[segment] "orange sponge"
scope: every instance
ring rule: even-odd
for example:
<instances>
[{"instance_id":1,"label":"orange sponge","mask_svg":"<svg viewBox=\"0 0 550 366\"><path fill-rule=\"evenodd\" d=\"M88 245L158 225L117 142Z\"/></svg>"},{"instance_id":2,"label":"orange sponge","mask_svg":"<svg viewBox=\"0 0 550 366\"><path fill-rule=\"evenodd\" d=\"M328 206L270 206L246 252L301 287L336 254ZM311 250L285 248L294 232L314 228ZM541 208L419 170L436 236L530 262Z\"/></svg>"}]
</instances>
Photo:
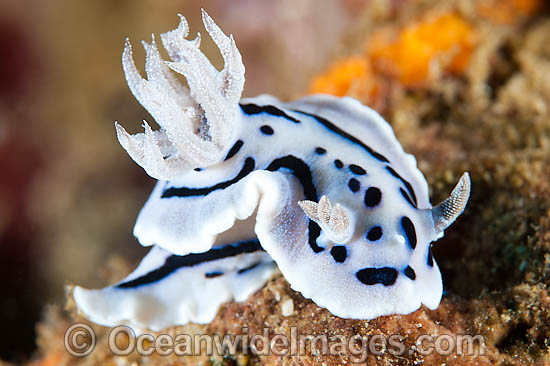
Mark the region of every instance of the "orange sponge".
<instances>
[{"instance_id":1,"label":"orange sponge","mask_svg":"<svg viewBox=\"0 0 550 366\"><path fill-rule=\"evenodd\" d=\"M376 71L397 78L404 86L413 86L426 80L430 74L430 69L437 62L444 71L460 74L465 70L475 42L474 31L470 25L455 13L447 13L416 22L405 27L393 40L383 31L376 32L371 36L367 48L367 56L371 61Z\"/></svg>"},{"instance_id":2,"label":"orange sponge","mask_svg":"<svg viewBox=\"0 0 550 366\"><path fill-rule=\"evenodd\" d=\"M367 59L359 56L354 56L352 57L338 61L333 64L323 73L313 79L310 90L311 93L322 93L331 94L337 96L344 96L359 83L367 78L372 77L372 71Z\"/></svg>"}]
</instances>

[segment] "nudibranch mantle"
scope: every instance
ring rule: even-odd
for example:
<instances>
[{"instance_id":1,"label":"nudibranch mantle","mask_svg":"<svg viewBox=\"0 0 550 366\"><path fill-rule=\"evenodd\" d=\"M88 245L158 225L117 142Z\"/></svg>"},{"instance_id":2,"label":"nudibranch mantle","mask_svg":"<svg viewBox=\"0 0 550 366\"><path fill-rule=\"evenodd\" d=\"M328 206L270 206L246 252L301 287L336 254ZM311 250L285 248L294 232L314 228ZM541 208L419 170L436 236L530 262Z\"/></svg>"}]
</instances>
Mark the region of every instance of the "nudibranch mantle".
<instances>
[{"instance_id":1,"label":"nudibranch mantle","mask_svg":"<svg viewBox=\"0 0 550 366\"><path fill-rule=\"evenodd\" d=\"M433 208L429 202L428 185L413 156L405 153L387 122L374 111L354 99L315 94L287 104L267 95L240 100L244 82L244 65L233 38L225 35L204 11L204 26L220 50L226 65L221 71L216 70L199 49L200 37L188 41L188 24L183 16L177 29L161 35L161 40L172 61L166 62L161 59L155 42L145 43L147 80L142 78L134 65L130 43L126 43L123 55L123 67L131 91L161 127L154 132L145 121L145 132L132 136L116 123L118 139L129 154L149 175L159 180L138 218L133 232L141 244L153 247L133 273L115 285L100 290L74 289L74 297L78 307L90 320L103 325L127 324L137 329L157 330L190 322L207 323L213 320L221 304L230 300L242 301L265 284L278 267L292 288L338 317L370 319L383 315L409 313L424 305L431 309L438 307L442 294L442 281L438 267L430 252L430 246L463 211L469 197L470 185L468 174L464 174L448 199ZM180 85L172 71L186 76L189 88Z\"/></svg>"}]
</instances>

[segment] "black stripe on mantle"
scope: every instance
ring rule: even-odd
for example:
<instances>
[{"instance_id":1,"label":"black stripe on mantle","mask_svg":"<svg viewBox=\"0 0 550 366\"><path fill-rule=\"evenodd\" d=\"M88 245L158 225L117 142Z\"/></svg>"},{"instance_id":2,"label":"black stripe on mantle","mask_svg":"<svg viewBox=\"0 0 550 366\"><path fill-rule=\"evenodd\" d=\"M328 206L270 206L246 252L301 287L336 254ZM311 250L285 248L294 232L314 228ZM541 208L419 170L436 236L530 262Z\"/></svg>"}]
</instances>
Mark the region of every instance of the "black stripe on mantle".
<instances>
[{"instance_id":1,"label":"black stripe on mantle","mask_svg":"<svg viewBox=\"0 0 550 366\"><path fill-rule=\"evenodd\" d=\"M221 182L215 185L210 187L198 188L193 188L181 187L179 188L173 187L165 189L160 198L183 197L196 196L200 196L207 195L215 190L224 189L239 181L253 171L255 167L255 161L252 157L247 157L242 168L235 178L227 181Z\"/></svg>"},{"instance_id":2,"label":"black stripe on mantle","mask_svg":"<svg viewBox=\"0 0 550 366\"><path fill-rule=\"evenodd\" d=\"M300 182L303 188L306 199L314 202L318 202L318 197L315 185L314 185L311 171L306 163L300 159L291 155L289 155L284 157L276 159L265 169L269 171L276 171L282 168L288 169ZM320 235L321 230L318 224L311 220L310 219L308 228L309 234L308 242L312 250L316 253L322 252L325 249L317 244L317 239Z\"/></svg>"},{"instance_id":3,"label":"black stripe on mantle","mask_svg":"<svg viewBox=\"0 0 550 366\"><path fill-rule=\"evenodd\" d=\"M266 113L273 116L280 117L284 118L299 125L300 121L291 116L290 116L280 109L272 105L267 105L261 106L254 104L250 103L248 104L239 104L243 112L248 115L254 115L264 113Z\"/></svg>"},{"instance_id":4,"label":"black stripe on mantle","mask_svg":"<svg viewBox=\"0 0 550 366\"><path fill-rule=\"evenodd\" d=\"M377 152L368 146L360 140L344 131L328 120L324 118L311 113L305 112L298 110L293 110L294 112L302 114L310 117L314 119L321 124L333 132L337 134L351 142L358 145L365 150L372 156L379 161L389 163L389 160L383 155Z\"/></svg>"},{"instance_id":5,"label":"black stripe on mantle","mask_svg":"<svg viewBox=\"0 0 550 366\"><path fill-rule=\"evenodd\" d=\"M163 265L160 267L132 280L116 285L115 288L133 288L157 282L165 278L174 272L181 268L194 266L213 261L235 256L244 253L251 253L257 251L263 250L258 240L254 239L224 246L215 248L203 253L195 253L182 256L174 255L167 257ZM210 277L215 277L211 275Z\"/></svg>"},{"instance_id":6,"label":"black stripe on mantle","mask_svg":"<svg viewBox=\"0 0 550 366\"><path fill-rule=\"evenodd\" d=\"M300 182L303 188L306 199L316 202L318 201L318 196L310 168L304 161L292 155L288 155L274 160L264 169L268 171L277 171L282 168L288 169ZM254 170L255 164L255 160L250 157L246 159L243 167L236 177L227 181L219 183L211 187L201 188L188 188L184 187L178 188L172 187L167 189L162 193L161 198L182 197L197 196L206 195L218 189L224 189L237 182ZM317 223L310 220L308 228L309 230L309 245L316 254L325 249L317 245L317 239L320 235L321 230Z\"/></svg>"}]
</instances>

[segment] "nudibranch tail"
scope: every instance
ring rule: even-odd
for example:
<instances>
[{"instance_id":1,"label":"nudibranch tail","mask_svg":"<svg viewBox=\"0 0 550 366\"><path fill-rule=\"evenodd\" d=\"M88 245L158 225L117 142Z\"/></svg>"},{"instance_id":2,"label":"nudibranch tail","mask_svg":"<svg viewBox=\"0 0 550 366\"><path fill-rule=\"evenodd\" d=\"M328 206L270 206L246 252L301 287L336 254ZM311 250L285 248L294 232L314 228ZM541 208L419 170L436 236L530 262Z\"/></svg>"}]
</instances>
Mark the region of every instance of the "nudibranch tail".
<instances>
[{"instance_id":1,"label":"nudibranch tail","mask_svg":"<svg viewBox=\"0 0 550 366\"><path fill-rule=\"evenodd\" d=\"M158 179L168 180L176 178L192 168L209 166L222 160L233 142L238 127L237 114L239 110L238 104L244 85L244 67L241 56L232 37L227 37L203 10L203 20L207 31L219 48L225 63L224 68L218 72L200 50L200 34L195 40L185 40L190 30L184 17L180 15L180 23L176 29L161 35L161 39L172 61L165 61L161 58L154 37L150 44L143 42L146 53L146 61L145 68L148 80L142 78L133 61L131 43L126 41L122 57L123 67L129 87L136 98L149 112L160 126L160 130L153 133L146 127L145 132L133 136L117 125L117 134L122 145L136 163L144 168L149 175ZM171 70L186 76L189 89L180 84Z\"/></svg>"},{"instance_id":2,"label":"nudibranch tail","mask_svg":"<svg viewBox=\"0 0 550 366\"><path fill-rule=\"evenodd\" d=\"M469 174L466 171L461 177L459 181L451 193L450 197L431 209L431 211L435 229L438 234L442 232L448 227L461 215L465 208L469 198L471 185Z\"/></svg>"}]
</instances>

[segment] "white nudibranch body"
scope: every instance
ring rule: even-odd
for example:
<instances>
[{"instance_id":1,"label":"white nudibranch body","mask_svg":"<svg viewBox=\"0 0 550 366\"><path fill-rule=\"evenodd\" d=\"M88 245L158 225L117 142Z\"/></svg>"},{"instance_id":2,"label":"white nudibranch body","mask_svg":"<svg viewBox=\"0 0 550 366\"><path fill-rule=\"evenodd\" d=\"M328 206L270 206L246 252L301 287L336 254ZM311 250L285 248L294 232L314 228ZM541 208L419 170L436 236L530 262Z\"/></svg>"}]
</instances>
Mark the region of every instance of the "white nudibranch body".
<instances>
[{"instance_id":1,"label":"white nudibranch body","mask_svg":"<svg viewBox=\"0 0 550 366\"><path fill-rule=\"evenodd\" d=\"M278 267L292 288L338 317L370 319L383 315L411 313L423 304L432 310L438 306L442 295L442 281L438 267L430 252L430 246L463 211L469 196L470 182L466 172L448 199L433 209L429 201L427 182L416 166L415 158L403 151L390 126L376 112L353 99L316 94L287 104L267 95L240 100L244 82L244 66L233 38L225 35L204 11L203 18L206 29L220 50L226 65L221 71L216 70L199 49L200 37L187 41L188 27L183 16L177 29L161 35L161 40L172 61L162 61L155 43L145 44L147 80L143 79L135 67L129 41L123 51L123 65L130 90L161 127L155 132L144 122L145 132L133 136L116 124L118 139L129 154L148 174L159 181L138 217L134 232L141 245L153 247L135 271L119 283L101 290L90 290L75 286L74 295L78 308L92 321L106 326L126 324L138 329L156 330L189 322L208 323L215 317L220 305L231 300L242 301L263 286ZM180 85L172 71L185 75L190 89Z\"/></svg>"}]
</instances>

